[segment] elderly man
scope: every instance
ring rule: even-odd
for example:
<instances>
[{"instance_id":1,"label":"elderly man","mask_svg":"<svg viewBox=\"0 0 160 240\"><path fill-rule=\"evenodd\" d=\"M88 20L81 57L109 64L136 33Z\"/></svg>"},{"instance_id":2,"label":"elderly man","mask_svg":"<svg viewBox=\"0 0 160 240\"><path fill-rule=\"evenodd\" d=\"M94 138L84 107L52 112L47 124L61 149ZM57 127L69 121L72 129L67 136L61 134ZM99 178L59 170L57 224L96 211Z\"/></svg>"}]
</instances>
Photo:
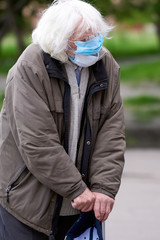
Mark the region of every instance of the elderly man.
<instances>
[{"instance_id":1,"label":"elderly man","mask_svg":"<svg viewBox=\"0 0 160 240\"><path fill-rule=\"evenodd\" d=\"M96 218L100 221L105 221L112 209L115 197L119 188L124 162L124 152L125 146L123 108L120 93L119 67L108 50L102 47L104 38L111 29L103 19L99 12L91 5L79 0L60 0L53 3L44 13L32 35L34 41L22 54L16 63L9 72L6 85L5 97L0 120L1 129L0 134L0 239L11 240L39 240L48 239L48 236L54 236L56 240L64 239L65 234L82 212L94 211Z\"/></svg>"}]
</instances>

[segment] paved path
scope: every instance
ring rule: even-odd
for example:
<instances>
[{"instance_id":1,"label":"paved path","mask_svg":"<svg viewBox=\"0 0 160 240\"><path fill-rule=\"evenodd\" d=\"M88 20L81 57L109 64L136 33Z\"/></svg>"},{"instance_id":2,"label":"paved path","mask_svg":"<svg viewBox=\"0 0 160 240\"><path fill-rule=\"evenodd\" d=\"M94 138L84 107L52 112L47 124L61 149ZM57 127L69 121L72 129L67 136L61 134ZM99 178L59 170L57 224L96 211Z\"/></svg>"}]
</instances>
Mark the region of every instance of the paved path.
<instances>
[{"instance_id":1,"label":"paved path","mask_svg":"<svg viewBox=\"0 0 160 240\"><path fill-rule=\"evenodd\" d=\"M109 218L106 222L106 240L160 240L160 150L149 149L145 150L141 149L136 149L132 150L126 150L126 161L121 187L118 194L116 198L116 202L112 213Z\"/></svg>"},{"instance_id":2,"label":"paved path","mask_svg":"<svg viewBox=\"0 0 160 240\"><path fill-rule=\"evenodd\" d=\"M121 88L121 95L123 99L133 97L137 97L143 95L147 96L145 95L160 97L160 86L157 84L155 84L151 82L146 82L142 83L137 86L135 86L135 87L129 84L121 83L120 90Z\"/></svg>"},{"instance_id":3,"label":"paved path","mask_svg":"<svg viewBox=\"0 0 160 240\"><path fill-rule=\"evenodd\" d=\"M152 82L147 81L149 82L144 81L146 82L139 83L139 85L135 85L135 86L128 83L129 84L121 83L121 94L122 98L135 97L141 95L152 95L160 97L160 87L159 85ZM118 61L118 63L121 65L119 66L124 66L137 64L143 62L150 62L155 61L160 59L160 54L155 54L151 55L135 57L131 57L131 58Z\"/></svg>"},{"instance_id":4,"label":"paved path","mask_svg":"<svg viewBox=\"0 0 160 240\"><path fill-rule=\"evenodd\" d=\"M143 56L144 55L136 57L135 55L135 57L131 57L127 59L121 60L117 60L117 61L119 64L121 66L126 65L124 66L129 65L131 65L136 64L140 62L147 62L156 61L160 59L160 54L158 53L159 54L154 54Z\"/></svg>"}]
</instances>

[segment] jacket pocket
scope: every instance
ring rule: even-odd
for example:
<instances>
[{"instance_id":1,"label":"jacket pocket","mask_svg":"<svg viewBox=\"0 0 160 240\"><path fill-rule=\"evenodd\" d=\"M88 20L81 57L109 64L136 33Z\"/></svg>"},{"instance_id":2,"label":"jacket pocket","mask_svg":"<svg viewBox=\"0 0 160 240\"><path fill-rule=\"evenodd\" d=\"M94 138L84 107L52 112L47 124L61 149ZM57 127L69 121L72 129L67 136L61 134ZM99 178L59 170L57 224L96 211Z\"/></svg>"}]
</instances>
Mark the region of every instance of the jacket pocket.
<instances>
[{"instance_id":1,"label":"jacket pocket","mask_svg":"<svg viewBox=\"0 0 160 240\"><path fill-rule=\"evenodd\" d=\"M6 200L8 204L9 202L9 195L10 191L16 188L23 180L28 173L29 171L24 163L17 173L11 180L9 183L7 188L6 189L6 194L7 192Z\"/></svg>"}]
</instances>

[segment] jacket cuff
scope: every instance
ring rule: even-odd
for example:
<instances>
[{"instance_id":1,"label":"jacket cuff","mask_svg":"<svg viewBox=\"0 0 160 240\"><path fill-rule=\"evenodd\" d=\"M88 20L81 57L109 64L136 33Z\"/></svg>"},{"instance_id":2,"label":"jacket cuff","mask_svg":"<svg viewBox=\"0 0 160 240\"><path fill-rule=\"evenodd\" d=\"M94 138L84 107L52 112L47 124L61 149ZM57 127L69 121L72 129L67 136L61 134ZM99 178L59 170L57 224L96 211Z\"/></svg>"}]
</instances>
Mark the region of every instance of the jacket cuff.
<instances>
[{"instance_id":1,"label":"jacket cuff","mask_svg":"<svg viewBox=\"0 0 160 240\"><path fill-rule=\"evenodd\" d=\"M112 198L113 199L115 199L115 196L111 193L103 189L101 189L93 187L94 188L91 188L92 193L93 192L96 192L104 194Z\"/></svg>"},{"instance_id":2,"label":"jacket cuff","mask_svg":"<svg viewBox=\"0 0 160 240\"><path fill-rule=\"evenodd\" d=\"M81 184L81 186L75 191L71 194L66 197L68 199L71 201L77 197L85 191L87 187L85 183L84 183L82 179Z\"/></svg>"}]
</instances>

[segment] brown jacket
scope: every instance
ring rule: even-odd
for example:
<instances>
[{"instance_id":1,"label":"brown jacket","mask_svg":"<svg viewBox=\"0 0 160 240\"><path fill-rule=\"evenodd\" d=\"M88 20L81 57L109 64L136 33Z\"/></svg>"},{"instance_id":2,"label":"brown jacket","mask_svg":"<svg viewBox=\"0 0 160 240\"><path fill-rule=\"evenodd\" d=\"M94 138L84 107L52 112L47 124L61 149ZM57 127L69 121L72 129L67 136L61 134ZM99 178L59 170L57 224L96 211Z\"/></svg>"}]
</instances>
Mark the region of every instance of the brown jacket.
<instances>
[{"instance_id":1,"label":"brown jacket","mask_svg":"<svg viewBox=\"0 0 160 240\"><path fill-rule=\"evenodd\" d=\"M24 52L13 67L9 72L6 85L5 98L0 118L0 204L9 212L18 219L29 226L48 235L50 234L52 220L55 208L56 199L58 194L71 200L76 197L84 191L86 187L81 175L81 161L88 156L89 160L88 175L88 183L91 190L106 194L114 198L120 186L120 181L124 163L124 151L125 147L123 109L122 102L120 96L119 67L109 52L106 49L102 60L97 64L90 68L88 91L85 104L86 110L83 115L83 122L78 147L77 162L76 167L64 149L64 134L65 130L64 117L64 102L65 80L58 75L57 72L63 72L63 76L67 78L63 65L58 69L59 65L51 66L50 63L44 63L44 55L38 45L31 44ZM90 127L91 138L87 139L86 126L88 120ZM105 66L107 73L103 74L101 70L101 65ZM90 151L89 156L86 150L90 146ZM106 74L107 78L102 76Z\"/></svg>"}]
</instances>

